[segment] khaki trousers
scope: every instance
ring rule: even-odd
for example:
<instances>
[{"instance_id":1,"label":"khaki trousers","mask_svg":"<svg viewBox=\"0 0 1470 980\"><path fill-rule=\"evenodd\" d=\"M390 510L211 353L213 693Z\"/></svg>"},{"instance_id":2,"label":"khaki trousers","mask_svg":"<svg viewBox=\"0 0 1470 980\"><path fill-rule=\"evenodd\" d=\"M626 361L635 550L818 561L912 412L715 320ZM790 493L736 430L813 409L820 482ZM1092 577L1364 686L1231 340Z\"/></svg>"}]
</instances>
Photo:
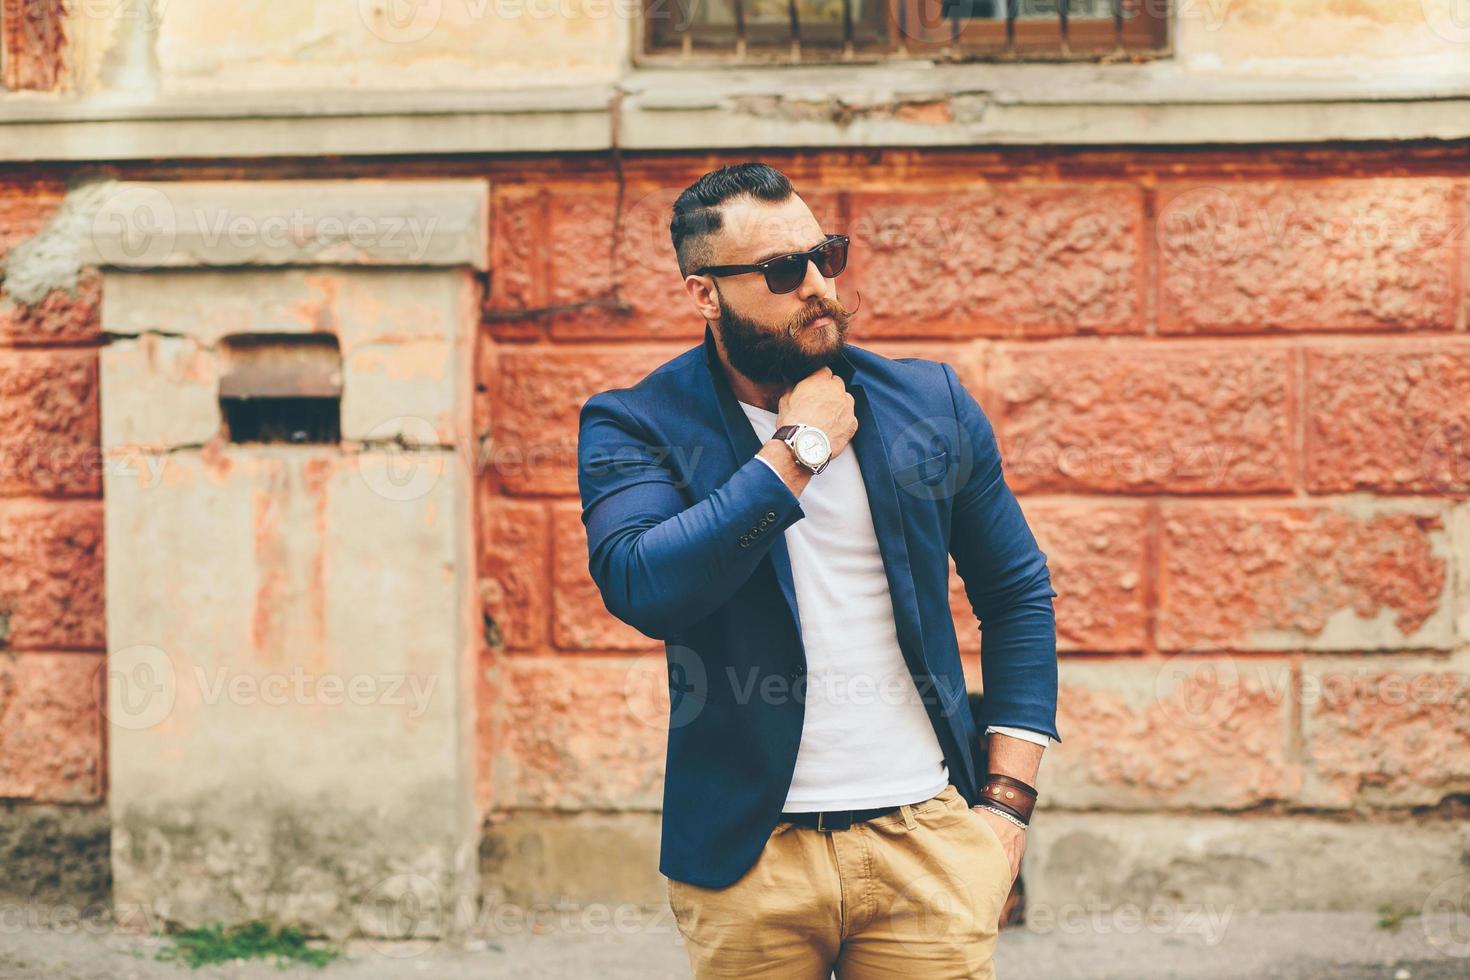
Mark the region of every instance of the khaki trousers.
<instances>
[{"instance_id":1,"label":"khaki trousers","mask_svg":"<svg viewBox=\"0 0 1470 980\"><path fill-rule=\"evenodd\" d=\"M669 904L686 947L695 980L774 978L781 980L828 980L835 969L837 980L994 978L993 956L1001 911L1012 884L1010 863L999 838L983 816L972 810L952 783L934 797L840 831L824 832L783 821L776 824L755 864L738 881L718 890L671 879L667 881Z\"/></svg>"}]
</instances>

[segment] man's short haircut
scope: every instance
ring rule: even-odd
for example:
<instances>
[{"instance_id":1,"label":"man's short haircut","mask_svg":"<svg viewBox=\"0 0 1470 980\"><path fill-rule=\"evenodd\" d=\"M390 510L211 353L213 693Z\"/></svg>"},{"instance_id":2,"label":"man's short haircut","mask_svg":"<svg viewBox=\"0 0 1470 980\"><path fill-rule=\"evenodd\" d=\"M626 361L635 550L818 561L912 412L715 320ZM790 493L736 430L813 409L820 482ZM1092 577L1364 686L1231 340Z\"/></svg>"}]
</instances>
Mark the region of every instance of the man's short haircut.
<instances>
[{"instance_id":1,"label":"man's short haircut","mask_svg":"<svg viewBox=\"0 0 1470 980\"><path fill-rule=\"evenodd\" d=\"M744 196L773 203L785 202L794 192L791 182L784 174L766 164L752 161L723 167L705 174L681 193L674 203L670 231L681 277L687 277L695 269L714 264L713 236L723 227L721 207L733 199Z\"/></svg>"}]
</instances>

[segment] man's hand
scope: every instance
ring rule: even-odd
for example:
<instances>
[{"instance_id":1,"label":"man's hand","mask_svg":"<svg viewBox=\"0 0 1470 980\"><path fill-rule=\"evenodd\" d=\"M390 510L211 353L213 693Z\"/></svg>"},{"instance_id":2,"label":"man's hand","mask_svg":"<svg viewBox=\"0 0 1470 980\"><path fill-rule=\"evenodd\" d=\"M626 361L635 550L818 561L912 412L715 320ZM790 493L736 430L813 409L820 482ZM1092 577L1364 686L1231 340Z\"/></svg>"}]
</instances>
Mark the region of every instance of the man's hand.
<instances>
[{"instance_id":1,"label":"man's hand","mask_svg":"<svg viewBox=\"0 0 1470 980\"><path fill-rule=\"evenodd\" d=\"M1003 845L1011 864L1011 873L1008 889L1013 886L1019 871L1026 844L1026 832L984 806L975 806L970 808L992 826Z\"/></svg>"},{"instance_id":2,"label":"man's hand","mask_svg":"<svg viewBox=\"0 0 1470 980\"><path fill-rule=\"evenodd\" d=\"M802 423L821 429L828 438L833 459L842 453L856 432L858 424L855 414L855 401L841 378L833 373L829 367L822 366L801 380L779 399L776 429L788 424Z\"/></svg>"}]
</instances>

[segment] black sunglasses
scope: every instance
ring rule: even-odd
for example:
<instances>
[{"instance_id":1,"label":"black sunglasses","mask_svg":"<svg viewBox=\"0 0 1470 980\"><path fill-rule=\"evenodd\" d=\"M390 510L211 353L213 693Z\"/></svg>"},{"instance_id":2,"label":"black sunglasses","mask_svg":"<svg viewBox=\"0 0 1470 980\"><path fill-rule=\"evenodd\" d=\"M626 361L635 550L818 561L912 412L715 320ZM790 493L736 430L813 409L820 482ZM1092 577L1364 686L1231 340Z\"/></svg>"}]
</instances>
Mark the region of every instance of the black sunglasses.
<instances>
[{"instance_id":1,"label":"black sunglasses","mask_svg":"<svg viewBox=\"0 0 1470 980\"><path fill-rule=\"evenodd\" d=\"M787 293L797 289L806 276L807 262L811 261L825 278L834 278L842 272L847 262L849 237L845 235L832 235L810 250L783 254L755 264L708 266L695 270L695 274L707 274L723 276L737 275L752 272L763 272L769 291L778 294Z\"/></svg>"}]
</instances>

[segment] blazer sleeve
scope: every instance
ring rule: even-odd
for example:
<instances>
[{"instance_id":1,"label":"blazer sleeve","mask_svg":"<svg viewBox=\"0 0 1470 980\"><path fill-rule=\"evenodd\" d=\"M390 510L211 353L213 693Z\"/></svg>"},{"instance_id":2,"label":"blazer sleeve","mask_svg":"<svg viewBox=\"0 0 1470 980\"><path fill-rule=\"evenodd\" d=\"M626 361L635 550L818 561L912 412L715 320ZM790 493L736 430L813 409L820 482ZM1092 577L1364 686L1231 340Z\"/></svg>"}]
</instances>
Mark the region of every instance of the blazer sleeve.
<instances>
[{"instance_id":1,"label":"blazer sleeve","mask_svg":"<svg viewBox=\"0 0 1470 980\"><path fill-rule=\"evenodd\" d=\"M954 498L949 549L982 635L981 666L984 695L982 724L1026 728L1062 741L1055 726L1058 686L1053 591L1046 556L1038 546L1017 501L1004 479L1000 454L992 426L976 400L960 382L951 364L942 362L956 413L961 463L970 469Z\"/></svg>"},{"instance_id":2,"label":"blazer sleeve","mask_svg":"<svg viewBox=\"0 0 1470 980\"><path fill-rule=\"evenodd\" d=\"M589 553L588 569L610 613L652 638L667 640L721 606L747 580L780 532L805 516L798 499L774 469L754 454L706 498L687 505L678 474L668 461L677 451L683 459L698 458L695 446L660 445L612 390L589 397L579 413L578 480Z\"/></svg>"}]
</instances>

